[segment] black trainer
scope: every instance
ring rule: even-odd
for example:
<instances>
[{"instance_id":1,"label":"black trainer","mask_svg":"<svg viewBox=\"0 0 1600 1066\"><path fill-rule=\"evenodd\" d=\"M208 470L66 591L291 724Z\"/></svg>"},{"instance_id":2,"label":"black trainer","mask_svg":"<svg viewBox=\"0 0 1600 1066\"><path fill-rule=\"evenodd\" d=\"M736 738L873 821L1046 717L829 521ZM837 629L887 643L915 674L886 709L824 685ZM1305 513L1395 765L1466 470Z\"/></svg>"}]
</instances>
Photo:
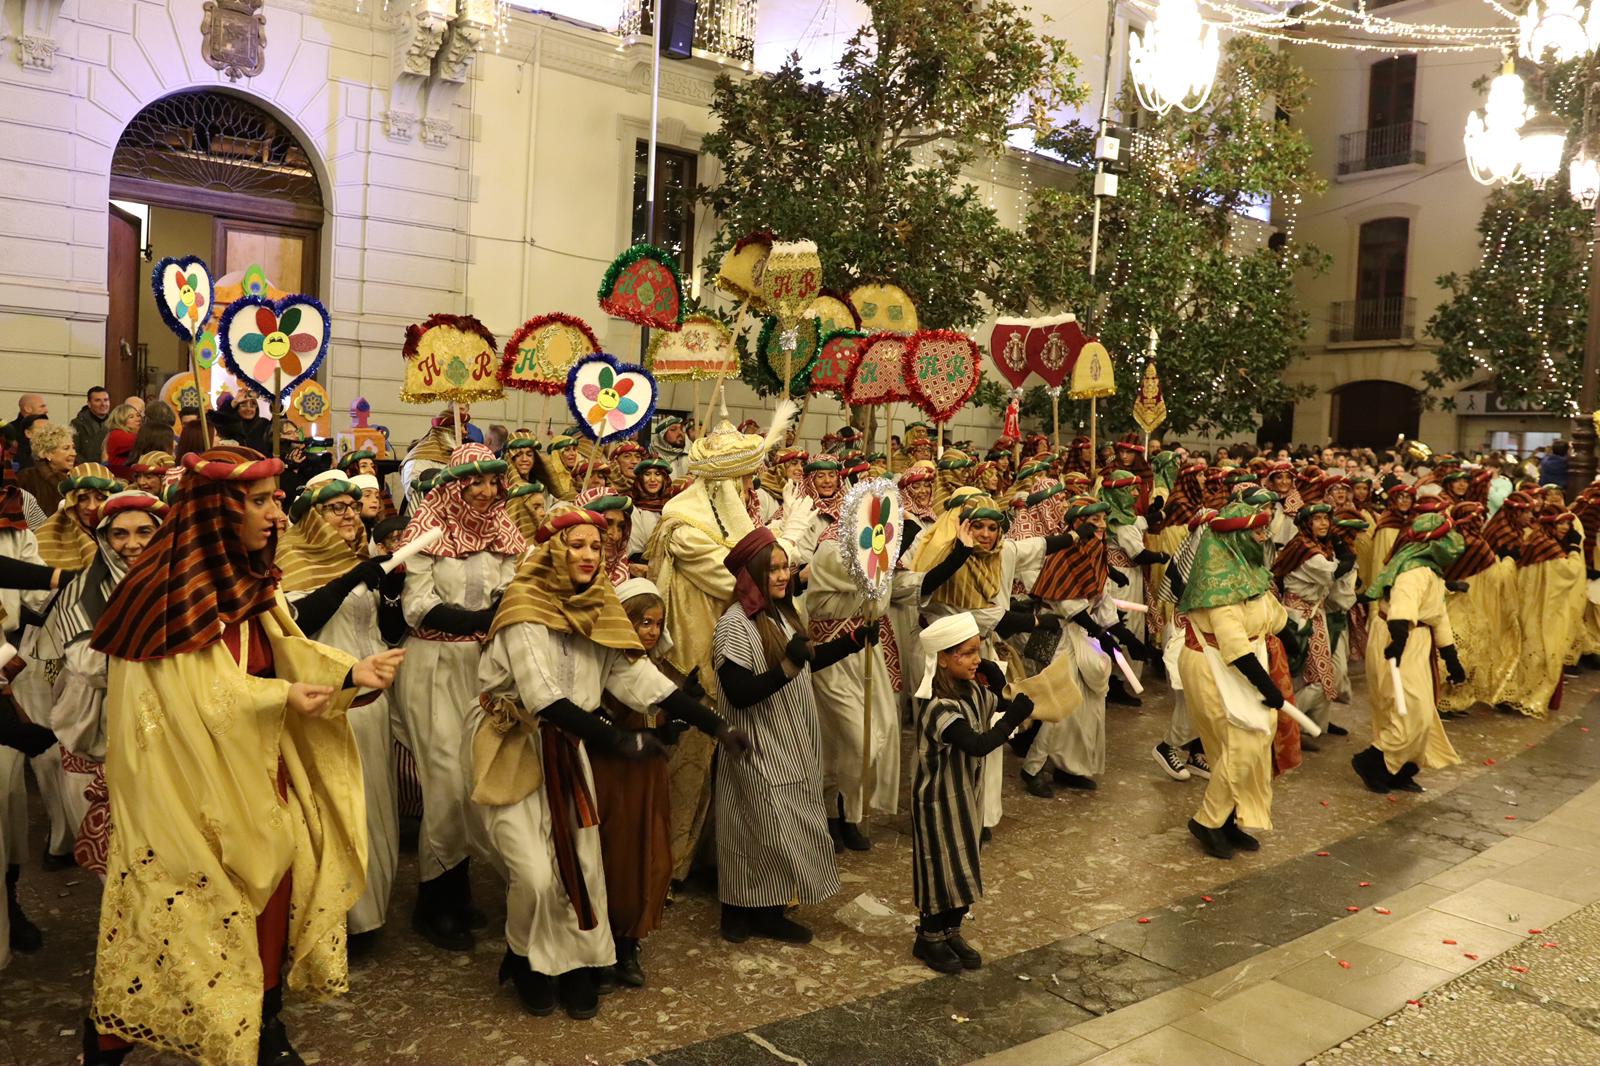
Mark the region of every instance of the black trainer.
<instances>
[{"instance_id":1,"label":"black trainer","mask_svg":"<svg viewBox=\"0 0 1600 1066\"><path fill-rule=\"evenodd\" d=\"M1152 750L1155 760L1169 778L1176 781L1188 781L1191 775L1187 768L1187 754L1163 741L1159 741Z\"/></svg>"},{"instance_id":2,"label":"black trainer","mask_svg":"<svg viewBox=\"0 0 1600 1066\"><path fill-rule=\"evenodd\" d=\"M1384 757L1376 747L1371 745L1351 758L1351 765L1369 790L1381 794L1387 794L1392 791L1393 785L1392 779L1386 768Z\"/></svg>"}]
</instances>

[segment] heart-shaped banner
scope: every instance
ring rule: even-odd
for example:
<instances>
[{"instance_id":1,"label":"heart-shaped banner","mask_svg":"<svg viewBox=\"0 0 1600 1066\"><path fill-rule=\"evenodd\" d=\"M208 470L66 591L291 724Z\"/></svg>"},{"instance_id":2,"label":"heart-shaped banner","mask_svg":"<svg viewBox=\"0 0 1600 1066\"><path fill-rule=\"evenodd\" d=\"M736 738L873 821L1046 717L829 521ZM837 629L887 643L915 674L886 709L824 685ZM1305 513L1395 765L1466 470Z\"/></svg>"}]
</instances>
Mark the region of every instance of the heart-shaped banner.
<instances>
[{"instance_id":1,"label":"heart-shaped banner","mask_svg":"<svg viewBox=\"0 0 1600 1066\"><path fill-rule=\"evenodd\" d=\"M831 289L822 289L806 308L805 315L818 319L820 335L824 337L839 330L855 330L860 328L860 319L846 297Z\"/></svg>"},{"instance_id":2,"label":"heart-shaped banner","mask_svg":"<svg viewBox=\"0 0 1600 1066\"><path fill-rule=\"evenodd\" d=\"M575 363L569 372L566 397L579 429L584 435L601 444L633 435L652 417L656 406L657 385L651 374L642 366L621 363L605 352L598 352Z\"/></svg>"},{"instance_id":3,"label":"heart-shaped banner","mask_svg":"<svg viewBox=\"0 0 1600 1066\"><path fill-rule=\"evenodd\" d=\"M828 334L824 337L817 361L813 368L810 389L812 393L832 393L842 398L846 391L850 375L865 349L870 335L863 331L852 329L841 329Z\"/></svg>"},{"instance_id":4,"label":"heart-shaped banner","mask_svg":"<svg viewBox=\"0 0 1600 1066\"><path fill-rule=\"evenodd\" d=\"M990 345L991 359L997 371L1015 389L1021 389L1030 372L1026 351L1027 336L1034 323L1028 319L1002 319L997 320L991 332Z\"/></svg>"},{"instance_id":5,"label":"heart-shaped banner","mask_svg":"<svg viewBox=\"0 0 1600 1066\"><path fill-rule=\"evenodd\" d=\"M862 595L870 601L876 601L888 591L901 549L901 504L896 484L886 477L862 482L848 490L839 512L840 530L838 541L844 565Z\"/></svg>"},{"instance_id":6,"label":"heart-shaped banner","mask_svg":"<svg viewBox=\"0 0 1600 1066\"><path fill-rule=\"evenodd\" d=\"M904 359L905 382L912 398L933 421L945 424L966 404L976 390L980 375L979 365L980 353L977 344L964 334L947 330L924 330L913 334L905 348Z\"/></svg>"},{"instance_id":7,"label":"heart-shaped banner","mask_svg":"<svg viewBox=\"0 0 1600 1066\"><path fill-rule=\"evenodd\" d=\"M902 401L910 399L904 376L904 357L907 338L896 334L878 333L869 338L860 359L852 370L847 385L845 400L850 404L871 406Z\"/></svg>"},{"instance_id":8,"label":"heart-shaped banner","mask_svg":"<svg viewBox=\"0 0 1600 1066\"><path fill-rule=\"evenodd\" d=\"M849 290L848 299L860 321L860 327L870 332L894 332L908 335L918 329L919 321L917 311L909 294L900 286L890 283L861 283Z\"/></svg>"},{"instance_id":9,"label":"heart-shaped banner","mask_svg":"<svg viewBox=\"0 0 1600 1066\"><path fill-rule=\"evenodd\" d=\"M278 301L248 295L230 304L224 312L217 332L223 363L230 373L278 405L302 382L314 377L326 354L331 331L331 319L325 308L315 298L305 294L292 294Z\"/></svg>"},{"instance_id":10,"label":"heart-shaped banner","mask_svg":"<svg viewBox=\"0 0 1600 1066\"><path fill-rule=\"evenodd\" d=\"M403 351L405 370L400 395L402 402L417 404L444 402L469 403L504 397L499 377L501 359L495 337L480 321L471 315L434 314L422 323L408 326Z\"/></svg>"},{"instance_id":11,"label":"heart-shaped banner","mask_svg":"<svg viewBox=\"0 0 1600 1066\"><path fill-rule=\"evenodd\" d=\"M1043 320L1037 320L1027 336L1026 349L1028 367L1053 388L1059 388L1068 377L1086 340L1074 316L1069 314Z\"/></svg>"},{"instance_id":12,"label":"heart-shaped banner","mask_svg":"<svg viewBox=\"0 0 1600 1066\"><path fill-rule=\"evenodd\" d=\"M214 288L207 264L198 257L190 256L179 258L163 258L152 268L151 281L158 312L167 326L183 340L191 342L197 337L212 314Z\"/></svg>"},{"instance_id":13,"label":"heart-shaped banner","mask_svg":"<svg viewBox=\"0 0 1600 1066\"><path fill-rule=\"evenodd\" d=\"M554 396L563 392L571 366L579 359L600 350L600 343L587 323L575 316L555 312L531 317L507 340L498 375L499 382L507 387Z\"/></svg>"}]
</instances>

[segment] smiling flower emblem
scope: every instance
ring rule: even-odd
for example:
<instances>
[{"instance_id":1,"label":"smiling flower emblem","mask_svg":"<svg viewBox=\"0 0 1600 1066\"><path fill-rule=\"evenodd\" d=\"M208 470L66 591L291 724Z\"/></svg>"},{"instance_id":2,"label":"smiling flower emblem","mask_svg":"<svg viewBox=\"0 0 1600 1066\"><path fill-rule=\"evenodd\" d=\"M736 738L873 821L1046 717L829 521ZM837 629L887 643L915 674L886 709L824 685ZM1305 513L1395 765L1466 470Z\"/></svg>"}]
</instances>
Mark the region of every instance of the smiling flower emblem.
<instances>
[{"instance_id":1,"label":"smiling flower emblem","mask_svg":"<svg viewBox=\"0 0 1600 1066\"><path fill-rule=\"evenodd\" d=\"M894 527L889 521L892 511L890 500L884 497L873 497L868 508L868 522L862 526L858 540L860 548L868 553L864 567L868 581L875 581L880 573L887 572L890 567L888 548L894 537Z\"/></svg>"},{"instance_id":2,"label":"smiling flower emblem","mask_svg":"<svg viewBox=\"0 0 1600 1066\"><path fill-rule=\"evenodd\" d=\"M599 432L605 432L604 426L608 421L613 430L623 430L629 425L629 417L639 412L639 405L627 396L634 384L633 379L624 377L619 380L610 367L603 367L599 373L598 384L586 384L581 387L581 395L593 404L586 414L587 421Z\"/></svg>"},{"instance_id":3,"label":"smiling flower emblem","mask_svg":"<svg viewBox=\"0 0 1600 1066\"><path fill-rule=\"evenodd\" d=\"M252 374L259 380L270 380L274 370L281 368L287 376L297 376L302 372L301 353L315 352L321 344L319 338L310 333L296 332L301 323L302 311L299 307L289 307L280 318L269 308L258 306L255 311L255 330L239 338L238 349L242 352L261 356L252 367Z\"/></svg>"},{"instance_id":4,"label":"smiling flower emblem","mask_svg":"<svg viewBox=\"0 0 1600 1066\"><path fill-rule=\"evenodd\" d=\"M178 293L178 298L174 311L175 317L193 324L199 321L206 299L205 294L199 291L200 279L194 271L186 272L174 264L172 268L174 275L174 285Z\"/></svg>"}]
</instances>

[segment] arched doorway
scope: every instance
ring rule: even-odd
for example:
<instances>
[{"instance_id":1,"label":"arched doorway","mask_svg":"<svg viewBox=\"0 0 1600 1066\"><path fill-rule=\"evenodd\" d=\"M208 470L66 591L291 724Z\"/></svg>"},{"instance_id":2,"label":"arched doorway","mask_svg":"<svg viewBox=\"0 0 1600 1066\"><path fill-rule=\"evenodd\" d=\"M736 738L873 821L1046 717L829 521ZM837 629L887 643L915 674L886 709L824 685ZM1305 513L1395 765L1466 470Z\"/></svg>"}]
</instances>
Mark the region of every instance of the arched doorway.
<instances>
[{"instance_id":1,"label":"arched doorway","mask_svg":"<svg viewBox=\"0 0 1600 1066\"><path fill-rule=\"evenodd\" d=\"M1401 434L1413 439L1418 432L1421 393L1403 384L1380 380L1363 380L1349 383L1333 390L1331 415L1332 437L1335 443L1346 446L1379 448L1392 446Z\"/></svg>"},{"instance_id":2,"label":"arched doorway","mask_svg":"<svg viewBox=\"0 0 1600 1066\"><path fill-rule=\"evenodd\" d=\"M260 265L273 287L320 296L320 239L325 211L322 188L307 147L281 119L250 99L233 92L205 89L176 92L144 107L124 129L111 159L107 279L110 296L106 333L105 383L115 399L134 393L150 395L167 377L187 367L188 352L148 305L150 263L165 256L201 255L217 278Z\"/></svg>"}]
</instances>

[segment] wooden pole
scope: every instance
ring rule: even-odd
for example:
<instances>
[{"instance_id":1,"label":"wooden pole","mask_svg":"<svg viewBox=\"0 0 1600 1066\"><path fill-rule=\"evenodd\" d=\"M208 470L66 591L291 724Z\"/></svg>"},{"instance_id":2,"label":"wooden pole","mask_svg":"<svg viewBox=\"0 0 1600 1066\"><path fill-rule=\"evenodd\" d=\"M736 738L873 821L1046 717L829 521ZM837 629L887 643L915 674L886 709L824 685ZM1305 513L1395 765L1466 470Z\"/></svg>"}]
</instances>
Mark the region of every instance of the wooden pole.
<instances>
[{"instance_id":1,"label":"wooden pole","mask_svg":"<svg viewBox=\"0 0 1600 1066\"><path fill-rule=\"evenodd\" d=\"M893 453L893 403L886 406L887 424L885 447L885 472L892 472Z\"/></svg>"},{"instance_id":2,"label":"wooden pole","mask_svg":"<svg viewBox=\"0 0 1600 1066\"><path fill-rule=\"evenodd\" d=\"M273 458L279 457L281 436L281 407L279 398L282 392L282 372L281 367L274 367L274 394L271 400L272 436Z\"/></svg>"},{"instance_id":3,"label":"wooden pole","mask_svg":"<svg viewBox=\"0 0 1600 1066\"><path fill-rule=\"evenodd\" d=\"M1091 396L1090 427L1090 455L1089 460L1091 467L1091 477L1095 474L1098 462L1097 435L1097 399Z\"/></svg>"},{"instance_id":4,"label":"wooden pole","mask_svg":"<svg viewBox=\"0 0 1600 1066\"><path fill-rule=\"evenodd\" d=\"M1059 388L1051 393L1052 408L1053 446L1058 452L1060 448L1059 431Z\"/></svg>"},{"instance_id":5,"label":"wooden pole","mask_svg":"<svg viewBox=\"0 0 1600 1066\"><path fill-rule=\"evenodd\" d=\"M600 449L598 442L593 442L593 448L584 472L580 490L585 492L588 488L594 466L596 457L599 455Z\"/></svg>"},{"instance_id":6,"label":"wooden pole","mask_svg":"<svg viewBox=\"0 0 1600 1066\"><path fill-rule=\"evenodd\" d=\"M862 728L863 744L861 778L859 785L862 818L866 815L870 790L870 778L872 765L873 739L872 721L873 717L873 683L875 672L874 652L875 646L869 643L863 648L864 690L864 702ZM865 612L867 624L871 625L876 623L875 604L868 600Z\"/></svg>"},{"instance_id":7,"label":"wooden pole","mask_svg":"<svg viewBox=\"0 0 1600 1066\"><path fill-rule=\"evenodd\" d=\"M211 445L211 441L207 413L210 400L206 390L202 388L199 373L197 351L199 340L197 336L192 338L192 342L189 350L191 373L194 379L199 397L199 417L202 430L202 436L208 450Z\"/></svg>"},{"instance_id":8,"label":"wooden pole","mask_svg":"<svg viewBox=\"0 0 1600 1066\"><path fill-rule=\"evenodd\" d=\"M700 389L701 380L698 376L693 379L693 396L690 414L692 420L700 408L701 387ZM685 433L687 433L687 427L685 427Z\"/></svg>"},{"instance_id":9,"label":"wooden pole","mask_svg":"<svg viewBox=\"0 0 1600 1066\"><path fill-rule=\"evenodd\" d=\"M456 435L456 446L459 447L464 443L464 427L462 423L459 401L452 401L453 419Z\"/></svg>"},{"instance_id":10,"label":"wooden pole","mask_svg":"<svg viewBox=\"0 0 1600 1066\"><path fill-rule=\"evenodd\" d=\"M943 447L943 422L936 422L936 460L942 459Z\"/></svg>"}]
</instances>

